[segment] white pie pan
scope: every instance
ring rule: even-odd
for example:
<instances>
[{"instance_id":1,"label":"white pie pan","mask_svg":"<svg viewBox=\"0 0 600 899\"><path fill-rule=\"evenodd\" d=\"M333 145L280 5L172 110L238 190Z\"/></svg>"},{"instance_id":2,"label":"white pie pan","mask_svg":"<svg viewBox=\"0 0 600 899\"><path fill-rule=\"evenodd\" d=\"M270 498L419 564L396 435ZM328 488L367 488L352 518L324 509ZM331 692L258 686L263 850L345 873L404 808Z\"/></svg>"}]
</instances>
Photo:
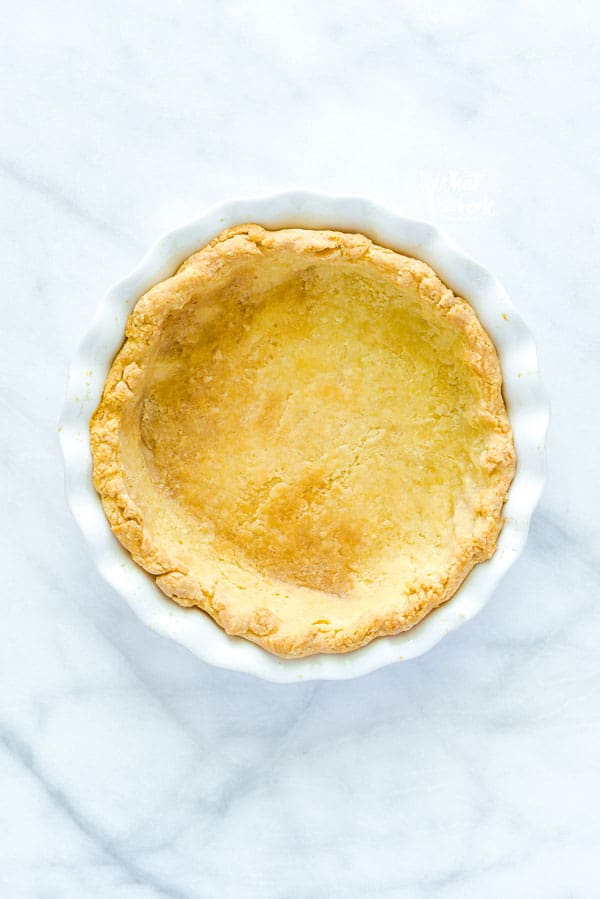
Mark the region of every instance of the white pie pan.
<instances>
[{"instance_id":1,"label":"white pie pan","mask_svg":"<svg viewBox=\"0 0 600 899\"><path fill-rule=\"evenodd\" d=\"M90 548L96 566L107 582L127 601L138 617L155 631L184 645L203 661L219 667L246 672L274 682L352 678L421 655L485 606L505 572L518 558L526 542L530 520L542 490L544 474L544 448L549 412L533 338L496 277L461 251L445 234L432 225L406 218L369 200L294 190L274 195L234 199L212 206L193 221L168 233L154 244L131 274L110 289L100 302L91 326L71 364L67 397L61 417L60 436L65 465L67 501ZM517 468L505 508L506 520L493 558L475 567L454 597L407 633L377 639L364 648L345 654L321 655L295 660L280 659L242 638L228 636L207 614L195 609L184 609L165 597L148 574L135 564L111 532L93 485L88 429L90 418L99 401L109 366L122 343L126 321L137 299L154 284L173 274L182 261L227 227L251 221L269 228L300 227L362 232L378 243L428 262L447 285L470 301L498 349L504 381L504 390L517 452Z\"/></svg>"}]
</instances>

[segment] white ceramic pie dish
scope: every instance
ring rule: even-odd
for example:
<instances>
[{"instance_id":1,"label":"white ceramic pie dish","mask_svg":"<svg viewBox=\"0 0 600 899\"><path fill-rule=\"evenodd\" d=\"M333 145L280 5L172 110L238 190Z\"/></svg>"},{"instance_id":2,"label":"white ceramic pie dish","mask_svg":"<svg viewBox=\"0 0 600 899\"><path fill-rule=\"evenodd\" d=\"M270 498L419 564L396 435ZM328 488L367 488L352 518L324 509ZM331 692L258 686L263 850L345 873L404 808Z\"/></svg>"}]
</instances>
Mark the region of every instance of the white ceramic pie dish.
<instances>
[{"instance_id":1,"label":"white ceramic pie dish","mask_svg":"<svg viewBox=\"0 0 600 899\"><path fill-rule=\"evenodd\" d=\"M163 236L147 253L131 274L113 287L101 300L90 328L71 364L67 397L60 421L60 437L64 457L67 501L90 549L98 570L146 624L159 633L182 644L201 659L216 666L250 673L275 682L327 679L345 679L368 673L393 662L413 658L425 652L452 630L476 614L488 600L505 572L520 554L526 541L530 519L541 493L544 474L544 449L549 413L532 336L495 277L459 250L448 237L430 224L408 219L363 198L332 196L303 191L290 191L276 195L235 199L211 207L197 219ZM152 578L135 563L113 535L92 482L92 463L89 442L89 420L99 401L108 369L123 340L126 320L137 299L153 285L171 275L182 261L227 227L251 221L269 228L295 227L324 228L364 233L377 243L427 261L453 291L469 300L497 347L503 374L505 395L517 453L517 468L505 508L506 520L493 558L475 567L454 597L405 634L377 639L364 648L346 654L320 655L294 660L280 659L242 638L228 636L209 616L199 610L182 608L162 594Z\"/></svg>"}]
</instances>

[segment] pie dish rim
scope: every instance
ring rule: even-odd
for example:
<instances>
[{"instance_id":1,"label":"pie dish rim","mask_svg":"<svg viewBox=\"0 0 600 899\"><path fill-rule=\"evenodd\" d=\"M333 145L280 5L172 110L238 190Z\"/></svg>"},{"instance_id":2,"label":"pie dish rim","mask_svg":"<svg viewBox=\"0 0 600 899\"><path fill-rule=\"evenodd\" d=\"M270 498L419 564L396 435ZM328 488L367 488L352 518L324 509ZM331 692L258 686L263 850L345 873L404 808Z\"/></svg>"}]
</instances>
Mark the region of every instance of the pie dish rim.
<instances>
[{"instance_id":1,"label":"pie dish rim","mask_svg":"<svg viewBox=\"0 0 600 899\"><path fill-rule=\"evenodd\" d=\"M504 573L523 549L532 512L542 490L548 408L532 337L495 277L460 251L446 235L432 225L405 218L363 198L337 197L303 191L288 191L278 195L230 200L212 207L194 221L167 234L153 246L133 272L107 292L99 306L91 328L71 365L68 394L62 416L60 437L65 459L67 498L102 575L126 599L141 619L158 632L183 644L203 660L220 667L243 671L274 681L350 678L392 663L420 655L484 606ZM91 461L87 428L98 403L108 369L122 342L126 318L140 295L173 272L181 262L224 229L251 220L271 229L296 227L362 232L376 243L425 261L455 293L467 297L495 344L502 369L504 390L517 453L517 467L505 509L506 522L492 558L477 565L450 601L431 613L411 630L392 636L381 637L364 647L348 653L288 659L275 656L241 638L228 636L212 619L196 610L179 607L161 594L151 578L131 558L112 534L91 480Z\"/></svg>"}]
</instances>

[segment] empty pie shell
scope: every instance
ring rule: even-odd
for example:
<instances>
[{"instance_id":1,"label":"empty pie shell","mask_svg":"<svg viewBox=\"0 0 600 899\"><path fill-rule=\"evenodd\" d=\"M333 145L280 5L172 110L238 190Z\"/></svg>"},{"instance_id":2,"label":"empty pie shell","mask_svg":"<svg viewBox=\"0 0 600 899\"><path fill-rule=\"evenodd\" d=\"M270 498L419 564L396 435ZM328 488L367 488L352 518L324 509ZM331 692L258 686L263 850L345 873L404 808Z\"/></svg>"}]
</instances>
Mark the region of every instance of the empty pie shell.
<instances>
[{"instance_id":1,"label":"empty pie shell","mask_svg":"<svg viewBox=\"0 0 600 899\"><path fill-rule=\"evenodd\" d=\"M377 637L406 631L436 607L451 598L474 565L492 556L502 524L502 510L516 466L513 439L501 389L501 372L495 348L468 302L454 295L425 263L376 245L361 234L293 229L269 231L253 223L228 229L184 262L175 275L152 288L136 303L91 424L94 482L114 534L166 595L181 605L204 609L228 634L239 635L284 658L354 650Z\"/></svg>"}]
</instances>

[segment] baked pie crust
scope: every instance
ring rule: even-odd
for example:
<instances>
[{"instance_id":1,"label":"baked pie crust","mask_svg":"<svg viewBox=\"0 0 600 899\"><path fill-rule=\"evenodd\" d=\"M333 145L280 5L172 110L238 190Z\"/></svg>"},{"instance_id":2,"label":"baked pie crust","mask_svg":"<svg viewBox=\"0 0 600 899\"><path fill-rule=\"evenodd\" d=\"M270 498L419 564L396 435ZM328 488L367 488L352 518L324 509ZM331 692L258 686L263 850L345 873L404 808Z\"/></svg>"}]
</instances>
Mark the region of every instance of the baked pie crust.
<instances>
[{"instance_id":1,"label":"baked pie crust","mask_svg":"<svg viewBox=\"0 0 600 899\"><path fill-rule=\"evenodd\" d=\"M378 246L361 234L293 229L270 231L251 223L226 230L183 263L174 276L155 286L139 299L127 323L125 343L114 360L90 428L95 484L114 534L165 594L183 606L196 606L210 614L228 634L239 635L284 658L354 650L377 637L405 631L451 597L475 564L492 556L502 524L502 510L516 463L495 348L468 302L455 296L425 263Z\"/></svg>"}]
</instances>

